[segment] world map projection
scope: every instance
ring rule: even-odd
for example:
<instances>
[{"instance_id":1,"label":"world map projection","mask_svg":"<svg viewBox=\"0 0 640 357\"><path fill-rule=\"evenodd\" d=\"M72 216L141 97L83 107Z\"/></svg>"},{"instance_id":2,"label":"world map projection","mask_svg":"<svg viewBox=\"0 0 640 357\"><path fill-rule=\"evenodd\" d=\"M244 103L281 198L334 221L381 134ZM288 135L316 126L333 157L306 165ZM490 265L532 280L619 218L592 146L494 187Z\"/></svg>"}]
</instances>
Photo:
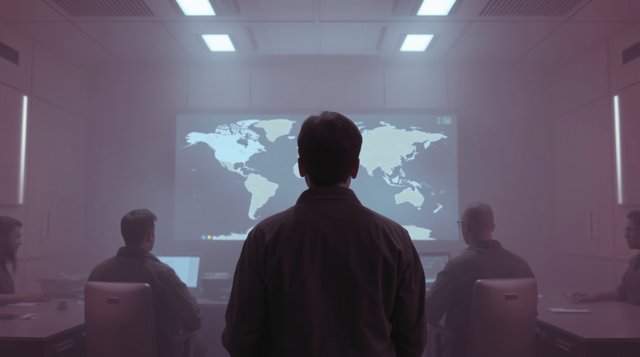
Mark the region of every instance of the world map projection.
<instances>
[{"instance_id":1,"label":"world map projection","mask_svg":"<svg viewBox=\"0 0 640 357\"><path fill-rule=\"evenodd\" d=\"M297 134L305 115L185 115L177 117L176 134L176 149L175 232L177 239L220 240L244 240L251 229L262 219L292 206L301 192L307 188L297 169ZM455 227L457 212L457 150L455 117L450 115L348 115L360 129L363 139L358 177L351 182L351 187L364 205L398 222L405 227L414 240L452 240L458 237Z\"/></svg>"}]
</instances>

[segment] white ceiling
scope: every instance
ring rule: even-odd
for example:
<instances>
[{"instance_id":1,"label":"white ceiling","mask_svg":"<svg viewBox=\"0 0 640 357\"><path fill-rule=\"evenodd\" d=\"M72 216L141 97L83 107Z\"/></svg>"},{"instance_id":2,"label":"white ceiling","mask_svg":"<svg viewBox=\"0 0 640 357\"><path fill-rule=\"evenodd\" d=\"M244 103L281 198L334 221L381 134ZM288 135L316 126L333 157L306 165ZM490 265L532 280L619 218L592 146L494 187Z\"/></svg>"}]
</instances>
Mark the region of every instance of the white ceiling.
<instances>
[{"instance_id":1,"label":"white ceiling","mask_svg":"<svg viewBox=\"0 0 640 357\"><path fill-rule=\"evenodd\" d=\"M183 16L173 0L143 0L155 15L140 17L73 17L56 5L56 0L0 0L0 22L21 31L55 51L70 54L80 62L89 64L115 60L204 58L216 56L291 55L354 55L419 56L439 60L476 59L502 61L514 61L549 66L565 62L630 26L640 23L640 0L583 0L565 16L543 17L528 17L480 16L480 12L490 0L459 0L452 15L445 17L419 17L411 15L421 0L211 0L220 16L191 18ZM234 54L211 54L198 35L203 33L229 33L239 51ZM398 49L403 36L408 33L435 33L436 37L426 53L414 54L399 53ZM520 3L526 0L507 0Z\"/></svg>"}]
</instances>

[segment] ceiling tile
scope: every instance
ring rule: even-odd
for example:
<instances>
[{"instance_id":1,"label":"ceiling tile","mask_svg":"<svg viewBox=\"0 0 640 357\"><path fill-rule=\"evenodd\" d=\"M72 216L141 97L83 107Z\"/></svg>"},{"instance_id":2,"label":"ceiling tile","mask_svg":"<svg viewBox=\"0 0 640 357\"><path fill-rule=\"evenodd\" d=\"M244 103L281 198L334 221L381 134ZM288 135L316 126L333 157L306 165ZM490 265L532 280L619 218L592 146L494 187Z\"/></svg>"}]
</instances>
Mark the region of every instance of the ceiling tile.
<instances>
[{"instance_id":1,"label":"ceiling tile","mask_svg":"<svg viewBox=\"0 0 640 357\"><path fill-rule=\"evenodd\" d=\"M236 0L240 11L239 17L244 20L261 21L310 21L314 19L314 0Z\"/></svg>"},{"instance_id":2,"label":"ceiling tile","mask_svg":"<svg viewBox=\"0 0 640 357\"><path fill-rule=\"evenodd\" d=\"M257 23L251 24L252 33L254 34L258 53L290 55L293 54L315 54L317 51L316 45L317 41L315 27L314 23L308 22L269 22L267 23Z\"/></svg>"},{"instance_id":3,"label":"ceiling tile","mask_svg":"<svg viewBox=\"0 0 640 357\"><path fill-rule=\"evenodd\" d=\"M449 57L458 59L465 58L473 58L499 60L512 60L516 59L541 40L555 28L559 25L554 22L519 22L515 23L503 22L489 22L485 23L472 23L450 53Z\"/></svg>"},{"instance_id":4,"label":"ceiling tile","mask_svg":"<svg viewBox=\"0 0 640 357\"><path fill-rule=\"evenodd\" d=\"M145 58L178 58L187 56L185 52L173 38L167 29L160 22L79 22L76 24L92 38L102 46L117 57L122 59Z\"/></svg>"},{"instance_id":5,"label":"ceiling tile","mask_svg":"<svg viewBox=\"0 0 640 357\"><path fill-rule=\"evenodd\" d=\"M71 61L89 67L99 65L114 58L110 53L96 43L70 23L66 22L25 22L21 23L16 23L15 27L47 47L60 55L66 56Z\"/></svg>"},{"instance_id":6,"label":"ceiling tile","mask_svg":"<svg viewBox=\"0 0 640 357\"><path fill-rule=\"evenodd\" d=\"M393 15L394 5L395 1L385 0L324 0L320 2L320 20L325 21L367 20L386 19ZM413 2L413 0L400 0L402 1Z\"/></svg>"},{"instance_id":7,"label":"ceiling tile","mask_svg":"<svg viewBox=\"0 0 640 357\"><path fill-rule=\"evenodd\" d=\"M583 9L569 20L574 22L591 21L631 21L640 19L640 12L637 11L633 12L634 5L639 11L638 3L640 3L638 0L591 0Z\"/></svg>"},{"instance_id":8,"label":"ceiling tile","mask_svg":"<svg viewBox=\"0 0 640 357\"><path fill-rule=\"evenodd\" d=\"M360 22L356 23L350 22L324 22L320 24L320 50L322 54L378 54L378 45L385 27L379 23L368 23Z\"/></svg>"},{"instance_id":9,"label":"ceiling tile","mask_svg":"<svg viewBox=\"0 0 640 357\"><path fill-rule=\"evenodd\" d=\"M66 21L62 16L44 2L41 0L2 0L0 3L0 21L9 22L38 21Z\"/></svg>"}]
</instances>

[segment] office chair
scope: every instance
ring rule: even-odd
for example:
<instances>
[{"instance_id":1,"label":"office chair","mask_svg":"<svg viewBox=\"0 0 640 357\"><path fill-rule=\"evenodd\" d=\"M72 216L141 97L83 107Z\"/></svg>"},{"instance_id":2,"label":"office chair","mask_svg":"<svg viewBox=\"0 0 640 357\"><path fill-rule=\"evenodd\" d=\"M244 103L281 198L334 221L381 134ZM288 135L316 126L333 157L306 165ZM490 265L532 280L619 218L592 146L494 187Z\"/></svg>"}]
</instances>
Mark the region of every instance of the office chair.
<instances>
[{"instance_id":1,"label":"office chair","mask_svg":"<svg viewBox=\"0 0 640 357\"><path fill-rule=\"evenodd\" d=\"M471 310L470 323L469 356L476 357L532 357L534 352L534 334L537 311L537 287L536 280L532 278L522 279L481 279L476 281L474 286Z\"/></svg>"},{"instance_id":2,"label":"office chair","mask_svg":"<svg viewBox=\"0 0 640 357\"><path fill-rule=\"evenodd\" d=\"M85 287L85 314L87 357L157 357L156 332L154 321L152 294L150 285L143 283L88 282ZM173 343L174 347L173 356L191 356L193 350L192 344L195 333L190 333L174 338Z\"/></svg>"}]
</instances>

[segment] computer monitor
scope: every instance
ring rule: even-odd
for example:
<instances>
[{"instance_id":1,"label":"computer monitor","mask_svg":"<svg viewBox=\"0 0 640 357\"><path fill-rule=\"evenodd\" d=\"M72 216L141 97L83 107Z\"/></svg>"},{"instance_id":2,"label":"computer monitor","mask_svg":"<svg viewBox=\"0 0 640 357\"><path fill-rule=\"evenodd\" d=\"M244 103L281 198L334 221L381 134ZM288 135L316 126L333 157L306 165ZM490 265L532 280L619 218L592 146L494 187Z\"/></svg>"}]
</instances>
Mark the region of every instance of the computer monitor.
<instances>
[{"instance_id":1,"label":"computer monitor","mask_svg":"<svg viewBox=\"0 0 640 357\"><path fill-rule=\"evenodd\" d=\"M191 289L195 289L198 287L200 267L200 256L158 256L157 258L162 262L170 266L176 273L181 280Z\"/></svg>"},{"instance_id":2,"label":"computer monitor","mask_svg":"<svg viewBox=\"0 0 640 357\"><path fill-rule=\"evenodd\" d=\"M443 270L449 259L449 253L419 253L420 258L424 271L426 283L429 285L434 283L437 275L441 270Z\"/></svg>"}]
</instances>

